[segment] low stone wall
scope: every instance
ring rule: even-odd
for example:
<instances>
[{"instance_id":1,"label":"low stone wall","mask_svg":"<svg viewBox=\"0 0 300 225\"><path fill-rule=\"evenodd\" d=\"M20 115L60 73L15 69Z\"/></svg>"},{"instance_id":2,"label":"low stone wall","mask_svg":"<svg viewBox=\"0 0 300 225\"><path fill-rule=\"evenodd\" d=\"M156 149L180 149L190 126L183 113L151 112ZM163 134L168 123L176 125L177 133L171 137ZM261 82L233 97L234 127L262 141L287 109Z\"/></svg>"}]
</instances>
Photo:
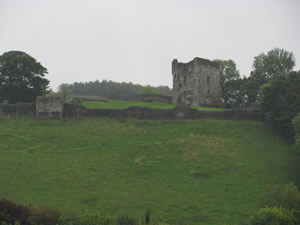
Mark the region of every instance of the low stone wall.
<instances>
[{"instance_id":1,"label":"low stone wall","mask_svg":"<svg viewBox=\"0 0 300 225\"><path fill-rule=\"evenodd\" d=\"M63 118L86 117L104 117L122 119L143 119L141 120L150 119L164 120L171 119L175 120L180 119L187 120L210 119L233 120L264 120L263 116L259 110L238 109L238 110L211 111L202 111L185 107L177 107L173 109L152 109L144 107L131 107L127 109L87 109L80 105L64 104L64 111Z\"/></svg>"},{"instance_id":2,"label":"low stone wall","mask_svg":"<svg viewBox=\"0 0 300 225\"><path fill-rule=\"evenodd\" d=\"M149 119L160 120L190 120L209 119L232 120L264 120L262 113L258 110L240 109L233 110L215 111L202 111L185 107L177 107L173 109L152 109L144 107L131 107L127 109L87 109L81 105L73 104L64 104L62 117L65 118L94 117L103 117L119 119L138 119L145 120ZM35 117L37 113L36 112L36 104L0 104L0 117L13 117L28 116ZM45 117L54 117L54 115L45 112Z\"/></svg>"},{"instance_id":3,"label":"low stone wall","mask_svg":"<svg viewBox=\"0 0 300 225\"><path fill-rule=\"evenodd\" d=\"M34 117L36 114L36 104L32 103L20 103L18 104L0 104L0 117L12 117L29 116Z\"/></svg>"}]
</instances>

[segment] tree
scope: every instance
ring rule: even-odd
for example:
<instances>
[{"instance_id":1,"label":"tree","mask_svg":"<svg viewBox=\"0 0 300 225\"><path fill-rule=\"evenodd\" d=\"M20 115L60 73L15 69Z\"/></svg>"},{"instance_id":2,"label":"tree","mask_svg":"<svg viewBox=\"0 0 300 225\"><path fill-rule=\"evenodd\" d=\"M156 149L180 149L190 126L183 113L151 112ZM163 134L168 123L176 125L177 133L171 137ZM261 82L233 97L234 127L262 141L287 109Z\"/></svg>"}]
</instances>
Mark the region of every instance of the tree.
<instances>
[{"instance_id":1,"label":"tree","mask_svg":"<svg viewBox=\"0 0 300 225\"><path fill-rule=\"evenodd\" d=\"M7 52L0 56L0 102L6 100L10 103L23 102L35 102L37 96L43 95L47 93L48 89L49 80L44 78L45 74L48 73L46 68L44 67L32 57L24 52L18 51L11 51Z\"/></svg>"},{"instance_id":2,"label":"tree","mask_svg":"<svg viewBox=\"0 0 300 225\"><path fill-rule=\"evenodd\" d=\"M267 81L262 79L258 79L252 76L249 77L244 79L245 81L245 91L247 98L247 103L249 104L253 103L257 103L259 98L259 93L258 95L261 86L267 83Z\"/></svg>"},{"instance_id":3,"label":"tree","mask_svg":"<svg viewBox=\"0 0 300 225\"><path fill-rule=\"evenodd\" d=\"M234 61L230 59L228 60L221 60L217 59L213 61L220 63L220 67L221 80L222 96L222 100L225 106L228 107L237 105L241 104L241 100L242 96L240 95L242 91L242 82L240 78L240 74L238 70L236 69L236 65Z\"/></svg>"},{"instance_id":4,"label":"tree","mask_svg":"<svg viewBox=\"0 0 300 225\"><path fill-rule=\"evenodd\" d=\"M294 117L292 121L295 135L294 138L295 143L294 145L294 149L296 149L299 153L300 151L300 113L295 117Z\"/></svg>"},{"instance_id":5,"label":"tree","mask_svg":"<svg viewBox=\"0 0 300 225\"><path fill-rule=\"evenodd\" d=\"M285 76L291 71L295 65L295 59L293 53L285 50L283 49L275 48L271 50L266 54L262 53L255 57L254 59L253 66L252 66L254 70L252 72L251 76L267 80L272 80L273 78Z\"/></svg>"},{"instance_id":6,"label":"tree","mask_svg":"<svg viewBox=\"0 0 300 225\"><path fill-rule=\"evenodd\" d=\"M290 72L287 76L283 77L273 80L270 84L263 87L261 91L261 97L260 101L261 109L267 119L274 123L281 129L287 132L291 137L293 134L292 119L300 112L300 71L296 72Z\"/></svg>"},{"instance_id":7,"label":"tree","mask_svg":"<svg viewBox=\"0 0 300 225\"><path fill-rule=\"evenodd\" d=\"M149 85L147 85L142 87L141 87L138 92L138 94L157 94L157 91Z\"/></svg>"},{"instance_id":8,"label":"tree","mask_svg":"<svg viewBox=\"0 0 300 225\"><path fill-rule=\"evenodd\" d=\"M68 86L67 84L61 84L58 88L59 91L58 92L61 97L63 101L63 102L67 102L71 100L72 96L72 92Z\"/></svg>"},{"instance_id":9,"label":"tree","mask_svg":"<svg viewBox=\"0 0 300 225\"><path fill-rule=\"evenodd\" d=\"M253 70L250 74L248 87L247 90L250 94L250 98L248 100L249 103L258 102L258 96L260 86L272 80L277 78L286 76L292 70L295 65L295 59L293 53L283 49L275 48L271 50L266 54L261 52L258 56L254 57L253 66L252 64Z\"/></svg>"}]
</instances>

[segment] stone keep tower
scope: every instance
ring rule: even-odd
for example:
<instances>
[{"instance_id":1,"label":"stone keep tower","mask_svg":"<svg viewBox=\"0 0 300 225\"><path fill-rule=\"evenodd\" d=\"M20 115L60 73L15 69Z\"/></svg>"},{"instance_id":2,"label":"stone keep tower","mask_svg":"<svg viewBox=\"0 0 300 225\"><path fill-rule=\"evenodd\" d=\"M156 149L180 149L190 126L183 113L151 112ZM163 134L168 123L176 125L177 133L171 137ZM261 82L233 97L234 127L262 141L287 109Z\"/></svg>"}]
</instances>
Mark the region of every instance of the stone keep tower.
<instances>
[{"instance_id":1,"label":"stone keep tower","mask_svg":"<svg viewBox=\"0 0 300 225\"><path fill-rule=\"evenodd\" d=\"M174 59L172 63L173 85L173 103L179 105L190 105L213 106L222 106L221 93L220 66L217 62L213 62L209 60L201 58L196 57L191 61L187 63L179 63L177 59Z\"/></svg>"}]
</instances>

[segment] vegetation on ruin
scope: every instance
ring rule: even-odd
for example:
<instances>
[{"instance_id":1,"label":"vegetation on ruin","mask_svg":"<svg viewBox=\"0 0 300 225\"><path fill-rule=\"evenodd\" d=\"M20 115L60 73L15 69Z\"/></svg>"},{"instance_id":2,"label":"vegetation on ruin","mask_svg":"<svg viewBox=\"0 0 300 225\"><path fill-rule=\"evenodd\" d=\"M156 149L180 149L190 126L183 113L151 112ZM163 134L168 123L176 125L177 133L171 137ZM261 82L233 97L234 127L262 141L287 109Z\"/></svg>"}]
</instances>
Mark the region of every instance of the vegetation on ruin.
<instances>
[{"instance_id":1,"label":"vegetation on ruin","mask_svg":"<svg viewBox=\"0 0 300 225\"><path fill-rule=\"evenodd\" d=\"M153 219L161 223L174 224L238 224L249 223L251 216L256 210L255 204L260 195L266 192L270 186L292 182L299 186L299 155L291 149L291 144L278 133L267 123L260 122L209 120L187 121L160 121L118 120L95 118L89 118L66 120L54 120L22 118L10 119L1 117L0 122L0 199L5 198L11 201L25 205L55 207L82 212L87 211L105 213L115 218L127 214L137 219L139 223L144 220L145 212L149 207Z\"/></svg>"}]
</instances>

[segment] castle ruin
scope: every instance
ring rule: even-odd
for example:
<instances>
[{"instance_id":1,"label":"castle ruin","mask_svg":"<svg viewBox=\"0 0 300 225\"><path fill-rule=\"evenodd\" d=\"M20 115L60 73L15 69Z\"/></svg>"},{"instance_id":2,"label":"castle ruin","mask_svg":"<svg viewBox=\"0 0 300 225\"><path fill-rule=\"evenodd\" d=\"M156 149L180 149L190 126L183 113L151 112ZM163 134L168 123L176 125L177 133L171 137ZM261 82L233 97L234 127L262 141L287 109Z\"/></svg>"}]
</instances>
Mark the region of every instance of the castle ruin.
<instances>
[{"instance_id":1,"label":"castle ruin","mask_svg":"<svg viewBox=\"0 0 300 225\"><path fill-rule=\"evenodd\" d=\"M214 106L218 107L222 106L221 93L221 88L220 65L216 62L211 61L206 59L196 57L191 61L187 63L179 63L177 59L174 59L172 63L173 87L173 103L179 105L187 105L210 106Z\"/></svg>"}]
</instances>

